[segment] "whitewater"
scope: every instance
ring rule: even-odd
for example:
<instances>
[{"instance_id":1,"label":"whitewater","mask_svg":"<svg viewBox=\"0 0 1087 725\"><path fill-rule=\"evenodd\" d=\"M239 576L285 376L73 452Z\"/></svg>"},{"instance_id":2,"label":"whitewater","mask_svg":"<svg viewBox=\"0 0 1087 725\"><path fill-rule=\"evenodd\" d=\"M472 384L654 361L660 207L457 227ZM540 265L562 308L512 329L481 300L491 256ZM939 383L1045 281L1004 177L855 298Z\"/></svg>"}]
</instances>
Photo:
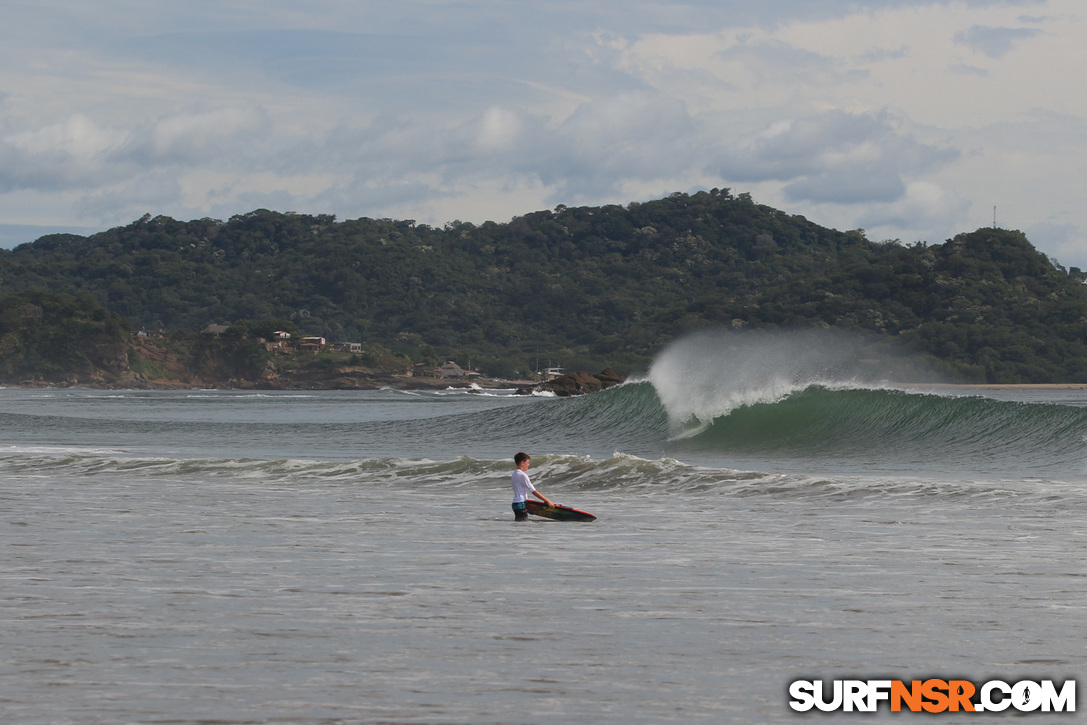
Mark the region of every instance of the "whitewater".
<instances>
[{"instance_id":1,"label":"whitewater","mask_svg":"<svg viewBox=\"0 0 1087 725\"><path fill-rule=\"evenodd\" d=\"M581 398L525 397L506 391L111 391L84 389L0 389L0 720L6 723L313 723L788 722L800 717L788 708L788 685L798 679L1076 680L1087 660L1087 494L1087 390L968 389L901 381L914 370L846 340L694 336L660 353L645 378ZM509 477L518 450L532 454L532 479L550 498L597 514L592 524L511 520ZM1034 713L1030 722L1068 721L1068 715ZM852 718L912 719L885 711ZM972 718L977 723L1016 716L1008 712Z\"/></svg>"}]
</instances>

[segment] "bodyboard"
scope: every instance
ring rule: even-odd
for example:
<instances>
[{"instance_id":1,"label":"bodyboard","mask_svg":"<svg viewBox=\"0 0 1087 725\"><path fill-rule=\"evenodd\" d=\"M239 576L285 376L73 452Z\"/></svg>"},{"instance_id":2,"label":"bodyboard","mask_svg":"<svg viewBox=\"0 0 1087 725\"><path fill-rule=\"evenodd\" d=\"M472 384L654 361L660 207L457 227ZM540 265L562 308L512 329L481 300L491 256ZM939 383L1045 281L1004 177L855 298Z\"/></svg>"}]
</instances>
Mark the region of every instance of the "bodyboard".
<instances>
[{"instance_id":1,"label":"bodyboard","mask_svg":"<svg viewBox=\"0 0 1087 725\"><path fill-rule=\"evenodd\" d=\"M597 518L590 513L566 506L560 505L549 506L541 501L530 499L525 502L528 513L538 516L563 521L592 521Z\"/></svg>"}]
</instances>

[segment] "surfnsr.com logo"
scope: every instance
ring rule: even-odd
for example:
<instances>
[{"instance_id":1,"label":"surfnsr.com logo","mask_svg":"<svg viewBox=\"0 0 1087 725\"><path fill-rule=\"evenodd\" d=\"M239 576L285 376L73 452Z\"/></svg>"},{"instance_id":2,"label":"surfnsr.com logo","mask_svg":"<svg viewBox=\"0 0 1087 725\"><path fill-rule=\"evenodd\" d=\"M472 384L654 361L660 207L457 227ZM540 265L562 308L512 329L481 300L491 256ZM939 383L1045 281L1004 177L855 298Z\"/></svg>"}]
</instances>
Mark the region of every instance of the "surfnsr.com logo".
<instances>
[{"instance_id":1,"label":"surfnsr.com logo","mask_svg":"<svg viewBox=\"0 0 1087 725\"><path fill-rule=\"evenodd\" d=\"M822 680L797 680L789 685L790 706L794 711L805 712L815 709L826 712L875 712L882 703L887 703L891 712L907 711L936 713L951 712L999 712L1011 709L1022 713L1039 712L1075 712L1076 680L1067 680L1058 688L1052 680L1022 681L1012 684L999 680L992 680L979 685L966 680L925 679L906 682L899 680L835 680L826 688Z\"/></svg>"}]
</instances>

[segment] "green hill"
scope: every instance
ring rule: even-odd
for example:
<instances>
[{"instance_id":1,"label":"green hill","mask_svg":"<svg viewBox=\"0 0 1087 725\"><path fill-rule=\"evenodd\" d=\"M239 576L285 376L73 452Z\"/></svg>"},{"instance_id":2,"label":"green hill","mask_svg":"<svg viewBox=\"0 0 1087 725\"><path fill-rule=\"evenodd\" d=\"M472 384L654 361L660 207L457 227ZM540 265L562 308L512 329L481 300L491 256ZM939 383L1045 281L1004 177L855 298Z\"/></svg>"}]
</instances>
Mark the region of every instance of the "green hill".
<instances>
[{"instance_id":1,"label":"green hill","mask_svg":"<svg viewBox=\"0 0 1087 725\"><path fill-rule=\"evenodd\" d=\"M571 368L638 370L655 351L682 332L712 325L745 328L826 326L863 329L898 338L965 379L993 382L1087 382L1087 290L1078 269L1067 271L1050 262L1018 232L984 228L936 245L869 242L861 231L837 232L720 189L624 206L576 207L534 212L505 223L451 223L440 229L406 220L366 219L338 221L332 216L256 211L224 221L205 219L183 222L159 215L91 236L51 235L0 254L0 296L37 289L90 297L134 327L197 332L210 323L234 324L241 332L278 323L332 340L376 343L419 362L455 358L493 375L512 376L549 361Z\"/></svg>"},{"instance_id":2,"label":"green hill","mask_svg":"<svg viewBox=\"0 0 1087 725\"><path fill-rule=\"evenodd\" d=\"M77 296L31 291L0 297L0 381L20 381L28 379L42 379L58 382L119 382L131 379L128 356L131 335L124 320L102 308L91 295L84 293Z\"/></svg>"}]
</instances>

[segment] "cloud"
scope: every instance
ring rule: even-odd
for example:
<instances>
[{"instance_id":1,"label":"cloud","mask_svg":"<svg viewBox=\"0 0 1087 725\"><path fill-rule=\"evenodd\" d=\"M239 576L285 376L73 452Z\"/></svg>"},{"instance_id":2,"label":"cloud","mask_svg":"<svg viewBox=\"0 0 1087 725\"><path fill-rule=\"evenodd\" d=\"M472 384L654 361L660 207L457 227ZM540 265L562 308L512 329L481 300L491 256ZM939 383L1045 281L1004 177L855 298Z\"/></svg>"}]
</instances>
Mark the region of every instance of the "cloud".
<instances>
[{"instance_id":1,"label":"cloud","mask_svg":"<svg viewBox=\"0 0 1087 725\"><path fill-rule=\"evenodd\" d=\"M156 163L169 162L192 164L219 159L225 154L235 153L237 149L252 146L251 140L261 138L269 132L272 124L266 112L254 105L220 107L201 111L189 111L160 118L143 131L142 137L133 141L130 151L139 154Z\"/></svg>"},{"instance_id":2,"label":"cloud","mask_svg":"<svg viewBox=\"0 0 1087 725\"><path fill-rule=\"evenodd\" d=\"M794 82L823 84L854 81L866 76L868 71L849 68L843 69L834 58L778 40L768 39L757 42L741 42L720 52L719 57L723 62L740 65L746 74L750 74L756 82L779 81L784 78L789 78Z\"/></svg>"},{"instance_id":3,"label":"cloud","mask_svg":"<svg viewBox=\"0 0 1087 725\"><path fill-rule=\"evenodd\" d=\"M806 117L777 122L725 152L717 167L722 177L736 182L783 181L785 197L792 201L831 202L845 204L894 201L904 196L906 185L905 176L928 172L952 161L959 156L956 150L924 143L902 129L902 124L890 112L858 113L833 110Z\"/></svg>"},{"instance_id":4,"label":"cloud","mask_svg":"<svg viewBox=\"0 0 1087 725\"><path fill-rule=\"evenodd\" d=\"M181 180L176 172L157 170L148 170L135 173L111 183L100 183L73 202L73 206L87 218L93 218L105 210L128 221L139 217L142 213L178 215L180 211L190 212L189 218L206 216L196 213L196 209L185 206L182 200L184 196Z\"/></svg>"},{"instance_id":5,"label":"cloud","mask_svg":"<svg viewBox=\"0 0 1087 725\"><path fill-rule=\"evenodd\" d=\"M0 140L0 190L52 190L81 189L93 196L96 189L146 176L164 168L194 168L201 165L234 164L247 157L254 160L260 156L256 149L272 125L266 114L252 105L179 113L122 128L110 127L78 112L61 122L9 134Z\"/></svg>"},{"instance_id":6,"label":"cloud","mask_svg":"<svg viewBox=\"0 0 1087 725\"><path fill-rule=\"evenodd\" d=\"M0 7L0 211L8 223L69 225L125 223L145 213L226 218L259 206L354 216L403 216L440 224L449 219L501 219L559 203L620 203L683 190L728 186L825 225L884 229L890 236L947 238L975 221L970 213L999 202L1013 218L1087 228L1076 191L1087 161L1080 119L1087 118L1087 102L1070 92L1087 46L1087 16L1075 0L824 0L764 0L680 0L674 3L557 0L546 3L415 0L394 3L272 0L250 3L108 0L95 4L51 0L46 6L12 3ZM1061 113L1067 124L1041 123L1045 113ZM1084 236L1069 230L1063 249Z\"/></svg>"},{"instance_id":7,"label":"cloud","mask_svg":"<svg viewBox=\"0 0 1087 725\"><path fill-rule=\"evenodd\" d=\"M608 194L617 190L624 181L665 178L690 167L699 150L690 144L694 124L683 103L676 99L650 92L634 92L601 98L582 105L560 125L543 133L533 151L533 166L544 184L556 186L559 194L567 193L579 198L588 193Z\"/></svg>"},{"instance_id":8,"label":"cloud","mask_svg":"<svg viewBox=\"0 0 1087 725\"><path fill-rule=\"evenodd\" d=\"M1034 244L1053 251L1050 253L1069 266L1077 266L1082 269L1087 267L1087 250L1084 249L1085 233L1074 225L1046 222L1042 222L1027 227L1023 231Z\"/></svg>"},{"instance_id":9,"label":"cloud","mask_svg":"<svg viewBox=\"0 0 1087 725\"><path fill-rule=\"evenodd\" d=\"M100 155L114 147L123 139L123 134L101 127L82 114L75 114L63 122L52 124L36 130L12 134L4 139L7 144L30 155L63 155L75 158L90 158Z\"/></svg>"},{"instance_id":10,"label":"cloud","mask_svg":"<svg viewBox=\"0 0 1087 725\"><path fill-rule=\"evenodd\" d=\"M476 136L476 147L480 150L486 152L493 152L508 151L514 147L522 133L523 125L519 114L508 109L497 107L491 107L484 114L478 125L478 130Z\"/></svg>"},{"instance_id":11,"label":"cloud","mask_svg":"<svg viewBox=\"0 0 1087 725\"><path fill-rule=\"evenodd\" d=\"M902 197L889 204L873 206L862 213L858 219L859 227L871 230L883 230L887 234L900 236L903 230L918 230L907 241L941 241L948 233L941 234L939 230L955 230L957 221L966 213L971 203L957 192L928 181L918 181L908 185Z\"/></svg>"},{"instance_id":12,"label":"cloud","mask_svg":"<svg viewBox=\"0 0 1087 725\"><path fill-rule=\"evenodd\" d=\"M63 121L10 134L0 140L0 191L32 189L37 190L58 190L75 188L100 181L102 166L118 148L122 147L127 137L125 132L99 124L82 114L74 114Z\"/></svg>"},{"instance_id":13,"label":"cloud","mask_svg":"<svg viewBox=\"0 0 1087 725\"><path fill-rule=\"evenodd\" d=\"M896 48L876 48L863 53L860 57L864 62L873 64L900 60L906 58L911 54L908 46L902 45Z\"/></svg>"},{"instance_id":14,"label":"cloud","mask_svg":"<svg viewBox=\"0 0 1087 725\"><path fill-rule=\"evenodd\" d=\"M906 185L896 169L886 164L874 163L864 163L828 169L786 185L784 189L785 198L791 201L808 201L818 203L858 204L895 201L905 194Z\"/></svg>"},{"instance_id":15,"label":"cloud","mask_svg":"<svg viewBox=\"0 0 1087 725\"><path fill-rule=\"evenodd\" d=\"M998 59L1012 50L1016 43L1029 39L1041 34L1041 30L1024 28L994 27L974 25L972 27L955 35L956 42L964 44L994 59Z\"/></svg>"},{"instance_id":16,"label":"cloud","mask_svg":"<svg viewBox=\"0 0 1087 725\"><path fill-rule=\"evenodd\" d=\"M992 75L988 70L974 66L963 64L952 64L947 69L950 74L967 77L982 78L988 78Z\"/></svg>"}]
</instances>

